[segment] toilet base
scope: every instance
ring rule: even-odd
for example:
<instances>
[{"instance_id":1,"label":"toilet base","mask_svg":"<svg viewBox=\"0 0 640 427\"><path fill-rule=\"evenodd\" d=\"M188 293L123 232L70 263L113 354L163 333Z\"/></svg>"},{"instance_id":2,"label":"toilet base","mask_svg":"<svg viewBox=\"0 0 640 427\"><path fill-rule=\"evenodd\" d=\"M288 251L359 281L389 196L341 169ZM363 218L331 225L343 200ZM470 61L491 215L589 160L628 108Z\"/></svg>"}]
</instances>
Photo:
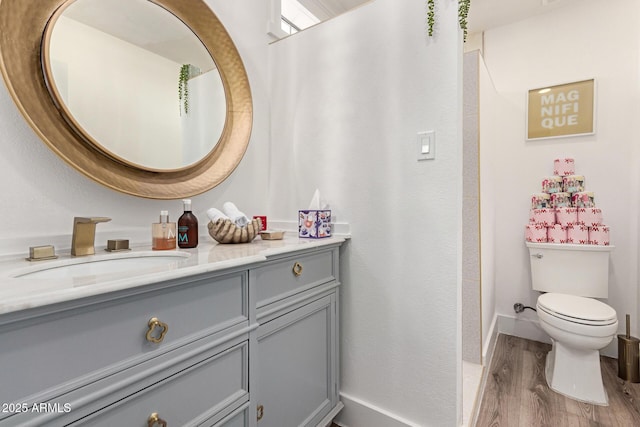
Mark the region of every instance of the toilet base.
<instances>
[{"instance_id":1,"label":"toilet base","mask_svg":"<svg viewBox=\"0 0 640 427\"><path fill-rule=\"evenodd\" d=\"M582 402L604 406L608 406L608 397L602 379L599 350L589 350L572 348L552 339L553 343L552 350L548 353L546 358L545 375L548 386L553 390L568 397Z\"/></svg>"}]
</instances>

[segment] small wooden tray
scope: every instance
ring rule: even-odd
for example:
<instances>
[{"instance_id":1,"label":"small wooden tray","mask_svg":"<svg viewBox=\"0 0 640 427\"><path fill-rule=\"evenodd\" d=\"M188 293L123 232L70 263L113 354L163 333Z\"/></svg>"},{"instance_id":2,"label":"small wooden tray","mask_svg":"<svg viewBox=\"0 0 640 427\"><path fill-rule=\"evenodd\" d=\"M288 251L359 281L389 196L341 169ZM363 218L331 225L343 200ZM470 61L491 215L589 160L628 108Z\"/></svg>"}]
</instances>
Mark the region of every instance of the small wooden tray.
<instances>
[{"instance_id":1,"label":"small wooden tray","mask_svg":"<svg viewBox=\"0 0 640 427\"><path fill-rule=\"evenodd\" d=\"M266 231L261 231L260 234L262 240L282 240L284 236L285 231L283 231L264 230Z\"/></svg>"}]
</instances>

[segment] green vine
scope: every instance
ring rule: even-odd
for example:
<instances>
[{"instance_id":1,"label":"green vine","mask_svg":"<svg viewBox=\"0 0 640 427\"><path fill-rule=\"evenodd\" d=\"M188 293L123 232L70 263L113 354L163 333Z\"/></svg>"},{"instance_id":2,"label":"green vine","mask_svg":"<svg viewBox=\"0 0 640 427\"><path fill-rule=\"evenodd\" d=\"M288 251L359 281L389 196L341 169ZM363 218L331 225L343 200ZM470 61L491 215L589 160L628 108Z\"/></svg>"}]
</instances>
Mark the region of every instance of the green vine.
<instances>
[{"instance_id":1,"label":"green vine","mask_svg":"<svg viewBox=\"0 0 640 427\"><path fill-rule=\"evenodd\" d=\"M185 114L188 114L189 105L188 104L188 84L190 64L185 64L181 66L179 76L178 91L180 112L181 114L183 106Z\"/></svg>"},{"instance_id":2,"label":"green vine","mask_svg":"<svg viewBox=\"0 0 640 427\"><path fill-rule=\"evenodd\" d=\"M458 0L458 11L459 23L460 27L463 31L463 41L466 42L467 38L468 30L467 28L468 24L467 19L470 7L471 0Z\"/></svg>"},{"instance_id":3,"label":"green vine","mask_svg":"<svg viewBox=\"0 0 640 427\"><path fill-rule=\"evenodd\" d=\"M428 34L431 38L432 37L434 32L435 16L435 0L429 0L427 1L428 9L427 14Z\"/></svg>"},{"instance_id":4,"label":"green vine","mask_svg":"<svg viewBox=\"0 0 640 427\"><path fill-rule=\"evenodd\" d=\"M466 42L468 31L468 21L467 21L471 0L458 0L458 20L460 28L463 30L463 40ZM427 0L427 16L428 34L431 38L434 34L435 20L435 0Z\"/></svg>"}]
</instances>

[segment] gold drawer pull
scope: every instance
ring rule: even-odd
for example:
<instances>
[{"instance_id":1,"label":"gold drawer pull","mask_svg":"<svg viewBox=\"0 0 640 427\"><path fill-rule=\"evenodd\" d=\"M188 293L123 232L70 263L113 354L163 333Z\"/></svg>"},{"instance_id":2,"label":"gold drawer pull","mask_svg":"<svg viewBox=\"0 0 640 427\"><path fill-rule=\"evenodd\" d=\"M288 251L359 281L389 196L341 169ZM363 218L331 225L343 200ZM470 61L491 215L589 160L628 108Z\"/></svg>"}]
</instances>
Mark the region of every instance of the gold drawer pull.
<instances>
[{"instance_id":1,"label":"gold drawer pull","mask_svg":"<svg viewBox=\"0 0 640 427\"><path fill-rule=\"evenodd\" d=\"M168 325L160 321L154 317L149 320L148 325L149 328L146 334L146 338L149 342L156 343L161 343L165 336L168 331ZM163 329L158 336L154 334L156 327Z\"/></svg>"},{"instance_id":2,"label":"gold drawer pull","mask_svg":"<svg viewBox=\"0 0 640 427\"><path fill-rule=\"evenodd\" d=\"M295 262L292 271L295 276L298 277L302 274L303 268L302 264L298 263L300 262Z\"/></svg>"},{"instance_id":3,"label":"gold drawer pull","mask_svg":"<svg viewBox=\"0 0 640 427\"><path fill-rule=\"evenodd\" d=\"M161 427L165 427L167 426L167 422L161 419L157 413L153 413L149 416L148 421L148 427L155 427L156 425Z\"/></svg>"},{"instance_id":4,"label":"gold drawer pull","mask_svg":"<svg viewBox=\"0 0 640 427\"><path fill-rule=\"evenodd\" d=\"M263 417L264 413L264 409L263 405L258 405L257 410L257 421L260 421Z\"/></svg>"}]
</instances>

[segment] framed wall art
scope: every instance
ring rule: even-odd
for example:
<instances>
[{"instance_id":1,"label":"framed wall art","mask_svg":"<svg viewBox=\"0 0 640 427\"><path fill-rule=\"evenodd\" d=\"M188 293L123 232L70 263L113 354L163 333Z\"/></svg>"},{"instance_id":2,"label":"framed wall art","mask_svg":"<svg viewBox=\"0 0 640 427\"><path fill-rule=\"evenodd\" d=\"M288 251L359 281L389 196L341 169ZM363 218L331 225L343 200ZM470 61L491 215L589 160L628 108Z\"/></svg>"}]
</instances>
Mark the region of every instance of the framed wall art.
<instances>
[{"instance_id":1,"label":"framed wall art","mask_svg":"<svg viewBox=\"0 0 640 427\"><path fill-rule=\"evenodd\" d=\"M594 134L595 130L595 79L586 80L529 90L527 98L526 133L527 140L565 137Z\"/></svg>"}]
</instances>

